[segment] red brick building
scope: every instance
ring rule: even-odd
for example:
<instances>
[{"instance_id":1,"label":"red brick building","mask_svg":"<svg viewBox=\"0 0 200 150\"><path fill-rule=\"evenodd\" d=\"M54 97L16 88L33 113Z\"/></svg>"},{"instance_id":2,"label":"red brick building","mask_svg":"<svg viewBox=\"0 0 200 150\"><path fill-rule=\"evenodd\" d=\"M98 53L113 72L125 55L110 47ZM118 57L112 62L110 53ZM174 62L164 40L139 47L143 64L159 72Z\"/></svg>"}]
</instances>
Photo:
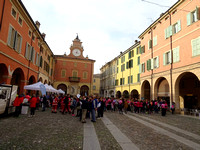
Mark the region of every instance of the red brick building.
<instances>
[{"instance_id":1,"label":"red brick building","mask_svg":"<svg viewBox=\"0 0 200 150\"><path fill-rule=\"evenodd\" d=\"M58 89L60 88L67 93L73 95L79 94L84 95L88 95L92 94L93 73L94 64L95 60L89 59L84 57L83 54L84 49L83 48L82 43L79 38L78 35L73 41L73 43L70 48L70 53L67 57L67 55L55 55L55 67L56 69L54 79L54 87Z\"/></svg>"}]
</instances>

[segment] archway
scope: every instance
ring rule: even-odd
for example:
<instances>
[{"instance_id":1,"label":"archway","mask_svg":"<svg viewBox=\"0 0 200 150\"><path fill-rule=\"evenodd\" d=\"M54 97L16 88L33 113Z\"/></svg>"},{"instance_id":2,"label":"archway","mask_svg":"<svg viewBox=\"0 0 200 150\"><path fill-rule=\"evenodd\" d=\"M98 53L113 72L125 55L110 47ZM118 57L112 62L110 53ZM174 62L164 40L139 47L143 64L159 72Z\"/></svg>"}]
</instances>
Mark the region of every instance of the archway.
<instances>
[{"instance_id":1,"label":"archway","mask_svg":"<svg viewBox=\"0 0 200 150\"><path fill-rule=\"evenodd\" d=\"M114 91L112 90L110 91L109 92L109 97L114 97Z\"/></svg>"},{"instance_id":2,"label":"archway","mask_svg":"<svg viewBox=\"0 0 200 150\"><path fill-rule=\"evenodd\" d=\"M29 85L34 84L32 83L36 83L36 80L34 76L32 75L29 79Z\"/></svg>"},{"instance_id":3,"label":"archway","mask_svg":"<svg viewBox=\"0 0 200 150\"><path fill-rule=\"evenodd\" d=\"M5 83L3 84L7 83L8 69L6 65L1 63L0 66L0 84Z\"/></svg>"},{"instance_id":4,"label":"archway","mask_svg":"<svg viewBox=\"0 0 200 150\"><path fill-rule=\"evenodd\" d=\"M39 83L39 81L43 83L43 80L41 76L38 81Z\"/></svg>"},{"instance_id":5,"label":"archway","mask_svg":"<svg viewBox=\"0 0 200 150\"><path fill-rule=\"evenodd\" d=\"M141 99L145 99L150 100L150 85L149 81L145 80L142 85L141 90Z\"/></svg>"},{"instance_id":6,"label":"archway","mask_svg":"<svg viewBox=\"0 0 200 150\"><path fill-rule=\"evenodd\" d=\"M67 86L64 84L59 84L57 87L57 89L61 89L62 90L66 93L67 93Z\"/></svg>"},{"instance_id":7,"label":"archway","mask_svg":"<svg viewBox=\"0 0 200 150\"><path fill-rule=\"evenodd\" d=\"M116 98L121 98L121 92L119 91L117 91L116 96Z\"/></svg>"},{"instance_id":8,"label":"archway","mask_svg":"<svg viewBox=\"0 0 200 150\"><path fill-rule=\"evenodd\" d=\"M170 105L170 95L169 84L166 78L162 77L160 77L160 79L159 77L155 83L154 90L154 94L155 98L159 100L162 99L166 101L167 101L169 107Z\"/></svg>"},{"instance_id":9,"label":"archway","mask_svg":"<svg viewBox=\"0 0 200 150\"><path fill-rule=\"evenodd\" d=\"M179 97L175 97L180 101L175 101L178 103L179 103L181 109L185 108L188 109L200 109L200 81L197 76L193 73L189 72L184 72L186 73L182 73L177 79L175 86L175 95Z\"/></svg>"},{"instance_id":10,"label":"archway","mask_svg":"<svg viewBox=\"0 0 200 150\"><path fill-rule=\"evenodd\" d=\"M25 80L24 75L24 74L21 68L17 68L17 70L16 68L12 75L11 84L12 85L17 85L18 87L18 91L17 92L18 94L22 94L23 92L24 82L21 82Z\"/></svg>"},{"instance_id":11,"label":"archway","mask_svg":"<svg viewBox=\"0 0 200 150\"><path fill-rule=\"evenodd\" d=\"M44 84L47 84L47 80L46 81L45 79Z\"/></svg>"},{"instance_id":12,"label":"archway","mask_svg":"<svg viewBox=\"0 0 200 150\"><path fill-rule=\"evenodd\" d=\"M123 98L129 98L129 93L126 89L123 93Z\"/></svg>"},{"instance_id":13,"label":"archway","mask_svg":"<svg viewBox=\"0 0 200 150\"><path fill-rule=\"evenodd\" d=\"M137 98L138 99L139 98L139 94L137 90L135 90L135 89L131 91L131 98Z\"/></svg>"},{"instance_id":14,"label":"archway","mask_svg":"<svg viewBox=\"0 0 200 150\"><path fill-rule=\"evenodd\" d=\"M83 85L82 87L81 85L80 94L82 96L88 96L89 92L89 87L87 85Z\"/></svg>"}]
</instances>

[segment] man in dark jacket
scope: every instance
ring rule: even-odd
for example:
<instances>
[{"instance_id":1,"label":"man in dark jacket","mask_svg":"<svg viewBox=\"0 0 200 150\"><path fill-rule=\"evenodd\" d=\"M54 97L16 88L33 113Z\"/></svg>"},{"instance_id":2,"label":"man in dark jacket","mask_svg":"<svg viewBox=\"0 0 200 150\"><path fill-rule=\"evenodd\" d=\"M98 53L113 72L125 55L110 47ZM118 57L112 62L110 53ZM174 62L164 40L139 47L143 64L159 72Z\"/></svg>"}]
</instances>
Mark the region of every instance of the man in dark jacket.
<instances>
[{"instance_id":1,"label":"man in dark jacket","mask_svg":"<svg viewBox=\"0 0 200 150\"><path fill-rule=\"evenodd\" d=\"M82 118L81 116L82 120L81 119L82 123L86 123L86 115L88 107L88 99L87 101L88 98L83 97L82 101L81 99L82 106L81 104L82 114Z\"/></svg>"}]
</instances>

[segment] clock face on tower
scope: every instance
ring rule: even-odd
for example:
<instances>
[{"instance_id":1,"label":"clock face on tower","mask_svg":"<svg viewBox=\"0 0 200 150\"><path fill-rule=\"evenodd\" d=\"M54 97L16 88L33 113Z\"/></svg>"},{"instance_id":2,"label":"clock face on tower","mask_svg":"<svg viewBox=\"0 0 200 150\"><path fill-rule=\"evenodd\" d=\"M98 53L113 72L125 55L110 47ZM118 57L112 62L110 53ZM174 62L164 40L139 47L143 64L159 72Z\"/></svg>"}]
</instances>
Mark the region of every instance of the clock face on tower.
<instances>
[{"instance_id":1,"label":"clock face on tower","mask_svg":"<svg viewBox=\"0 0 200 150\"><path fill-rule=\"evenodd\" d=\"M81 55L81 51L78 49L74 49L72 52L73 55L76 56L80 56Z\"/></svg>"}]
</instances>

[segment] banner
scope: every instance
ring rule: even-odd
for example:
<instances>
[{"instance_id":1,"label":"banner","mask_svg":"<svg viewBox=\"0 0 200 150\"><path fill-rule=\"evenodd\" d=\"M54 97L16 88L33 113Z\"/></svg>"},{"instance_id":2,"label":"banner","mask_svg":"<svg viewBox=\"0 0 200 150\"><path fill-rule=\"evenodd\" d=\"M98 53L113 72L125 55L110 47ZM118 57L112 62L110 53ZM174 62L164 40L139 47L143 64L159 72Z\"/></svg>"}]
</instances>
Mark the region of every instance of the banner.
<instances>
[{"instance_id":1,"label":"banner","mask_svg":"<svg viewBox=\"0 0 200 150\"><path fill-rule=\"evenodd\" d=\"M46 95L46 89L44 85L42 83L40 86L40 90L42 94L42 95Z\"/></svg>"}]
</instances>

